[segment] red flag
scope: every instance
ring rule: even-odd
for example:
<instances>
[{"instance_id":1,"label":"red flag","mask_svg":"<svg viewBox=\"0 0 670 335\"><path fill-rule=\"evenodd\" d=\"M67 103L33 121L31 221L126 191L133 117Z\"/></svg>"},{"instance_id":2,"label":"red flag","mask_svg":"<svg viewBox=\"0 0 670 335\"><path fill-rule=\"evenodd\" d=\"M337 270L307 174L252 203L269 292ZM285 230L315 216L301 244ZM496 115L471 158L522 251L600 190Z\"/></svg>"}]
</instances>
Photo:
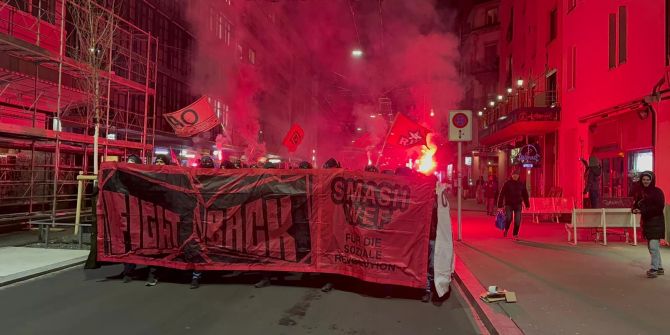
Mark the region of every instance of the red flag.
<instances>
[{"instance_id":1,"label":"red flag","mask_svg":"<svg viewBox=\"0 0 670 335\"><path fill-rule=\"evenodd\" d=\"M170 154L171 164L174 165L181 166L180 161L178 157L172 148L171 146L170 149Z\"/></svg>"},{"instance_id":2,"label":"red flag","mask_svg":"<svg viewBox=\"0 0 670 335\"><path fill-rule=\"evenodd\" d=\"M293 124L292 126L286 135L282 143L285 147L286 146L289 152L296 152L297 148L302 141L304 137L304 130L297 124Z\"/></svg>"},{"instance_id":3,"label":"red flag","mask_svg":"<svg viewBox=\"0 0 670 335\"><path fill-rule=\"evenodd\" d=\"M426 143L426 135L432 131L411 120L402 114L398 113L389 133L387 140L387 143L394 144L407 148L413 147L419 145L425 145Z\"/></svg>"},{"instance_id":4,"label":"red flag","mask_svg":"<svg viewBox=\"0 0 670 335\"><path fill-rule=\"evenodd\" d=\"M172 113L164 114L164 116L167 121L173 128L177 136L182 137L190 137L194 135L208 130L218 125L219 121L208 102L207 97L203 96L191 105Z\"/></svg>"}]
</instances>

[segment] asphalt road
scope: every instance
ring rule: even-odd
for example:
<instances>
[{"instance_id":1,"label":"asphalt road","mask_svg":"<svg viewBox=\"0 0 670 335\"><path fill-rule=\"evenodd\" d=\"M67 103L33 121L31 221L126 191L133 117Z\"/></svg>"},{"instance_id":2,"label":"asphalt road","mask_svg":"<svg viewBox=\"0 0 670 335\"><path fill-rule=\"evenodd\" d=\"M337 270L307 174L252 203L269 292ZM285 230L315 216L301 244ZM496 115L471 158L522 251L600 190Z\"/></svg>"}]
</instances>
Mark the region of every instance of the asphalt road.
<instances>
[{"instance_id":1,"label":"asphalt road","mask_svg":"<svg viewBox=\"0 0 670 335\"><path fill-rule=\"evenodd\" d=\"M346 278L334 278L335 288L327 294L318 289L325 279L319 276L302 281L299 276L290 277L263 288L254 288L253 284L259 279L258 273L225 277L220 273L207 273L201 287L196 290L189 289L189 273L164 273L156 287L146 287L141 279L125 284L118 280L107 280L106 277L121 272L121 267L117 265L94 270L84 270L78 267L5 287L0 289L0 333L5 334L220 334L366 334L477 334L478 330L462 297L455 289L446 300L429 303L420 302L421 290L394 288L390 291L379 285L372 285Z\"/></svg>"}]
</instances>

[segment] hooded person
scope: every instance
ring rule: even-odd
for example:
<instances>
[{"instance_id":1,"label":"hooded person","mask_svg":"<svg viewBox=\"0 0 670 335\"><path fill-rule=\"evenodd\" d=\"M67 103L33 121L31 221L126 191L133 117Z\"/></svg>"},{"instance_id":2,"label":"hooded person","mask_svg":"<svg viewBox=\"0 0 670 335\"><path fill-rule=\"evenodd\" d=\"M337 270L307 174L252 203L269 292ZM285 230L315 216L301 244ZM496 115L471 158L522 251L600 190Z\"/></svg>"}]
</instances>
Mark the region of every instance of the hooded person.
<instances>
[{"instance_id":1,"label":"hooded person","mask_svg":"<svg viewBox=\"0 0 670 335\"><path fill-rule=\"evenodd\" d=\"M664 275L664 271L662 264L660 250L660 240L665 237L665 220L664 216L665 200L663 191L655 185L656 180L654 173L650 171L645 171L640 174L640 190L637 194L633 205L632 212L636 214L641 214L641 219L643 234L648 243L648 248L651 258L651 267L646 273L648 278L654 278L660 275Z\"/></svg>"},{"instance_id":2,"label":"hooded person","mask_svg":"<svg viewBox=\"0 0 670 335\"><path fill-rule=\"evenodd\" d=\"M529 195L525 184L519 180L521 171L518 169L514 169L509 180L504 183L498 199L498 208L503 208L504 205L506 222L503 236L506 237L512 221L514 217L514 224L513 237L517 241L522 217L522 203L526 208L530 208Z\"/></svg>"},{"instance_id":3,"label":"hooded person","mask_svg":"<svg viewBox=\"0 0 670 335\"><path fill-rule=\"evenodd\" d=\"M215 165L213 160L211 156L204 155L206 156L201 157L199 167L202 168L215 168Z\"/></svg>"},{"instance_id":4,"label":"hooded person","mask_svg":"<svg viewBox=\"0 0 670 335\"><path fill-rule=\"evenodd\" d=\"M312 169L312 164L306 161L302 161L298 166L299 169Z\"/></svg>"},{"instance_id":5,"label":"hooded person","mask_svg":"<svg viewBox=\"0 0 670 335\"><path fill-rule=\"evenodd\" d=\"M581 160L585 167L584 177L585 185L583 192L584 196L588 193L590 208L601 208L600 197L600 178L602 171L599 161L597 157L591 156L588 162L582 158Z\"/></svg>"},{"instance_id":6,"label":"hooded person","mask_svg":"<svg viewBox=\"0 0 670 335\"><path fill-rule=\"evenodd\" d=\"M364 171L369 172L375 173L379 173L379 169L376 166L372 165L367 165L364 170Z\"/></svg>"},{"instance_id":7,"label":"hooded person","mask_svg":"<svg viewBox=\"0 0 670 335\"><path fill-rule=\"evenodd\" d=\"M330 158L324 163L322 167L325 169L341 168L341 166L339 162L335 159L334 158Z\"/></svg>"},{"instance_id":8,"label":"hooded person","mask_svg":"<svg viewBox=\"0 0 670 335\"><path fill-rule=\"evenodd\" d=\"M220 168L223 169L236 169L239 167L237 167L231 162L232 161L226 160L222 162Z\"/></svg>"},{"instance_id":9,"label":"hooded person","mask_svg":"<svg viewBox=\"0 0 670 335\"><path fill-rule=\"evenodd\" d=\"M171 165L171 159L166 155L160 154L155 156L154 165Z\"/></svg>"},{"instance_id":10,"label":"hooded person","mask_svg":"<svg viewBox=\"0 0 670 335\"><path fill-rule=\"evenodd\" d=\"M132 154L128 156L126 161L127 163L136 164L142 164L142 161L139 156Z\"/></svg>"}]
</instances>

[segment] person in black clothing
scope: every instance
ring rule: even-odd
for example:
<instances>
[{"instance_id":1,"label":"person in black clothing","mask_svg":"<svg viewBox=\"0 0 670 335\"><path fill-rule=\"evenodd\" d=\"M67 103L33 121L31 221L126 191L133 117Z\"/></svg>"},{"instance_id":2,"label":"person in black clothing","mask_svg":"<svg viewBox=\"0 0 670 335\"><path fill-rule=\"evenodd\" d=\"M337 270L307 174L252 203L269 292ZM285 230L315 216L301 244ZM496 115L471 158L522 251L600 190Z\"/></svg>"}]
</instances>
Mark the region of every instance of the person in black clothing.
<instances>
[{"instance_id":1,"label":"person in black clothing","mask_svg":"<svg viewBox=\"0 0 670 335\"><path fill-rule=\"evenodd\" d=\"M528 192L525 185L519 179L521 171L514 169L510 179L504 183L498 201L498 208L503 208L504 205L506 217L506 224L504 233L504 237L506 237L512 221L512 215L514 215L514 225L513 236L515 240L518 240L518 235L521 222L522 202L526 208L530 207Z\"/></svg>"},{"instance_id":2,"label":"person in black clothing","mask_svg":"<svg viewBox=\"0 0 670 335\"><path fill-rule=\"evenodd\" d=\"M640 177L641 190L637 195L632 210L634 214L641 214L643 234L648 241L648 248L651 258L651 267L646 273L648 278L655 278L659 275L664 275L664 270L662 266L660 251L660 240L665 237L665 223L664 212L665 202L663 190L655 186L655 175L650 171L644 171Z\"/></svg>"},{"instance_id":3,"label":"person in black clothing","mask_svg":"<svg viewBox=\"0 0 670 335\"><path fill-rule=\"evenodd\" d=\"M584 177L585 181L585 187L582 194L586 195L588 193L590 208L601 208L600 200L600 178L602 171L598 158L591 156L588 163L583 158L579 158L585 167Z\"/></svg>"}]
</instances>

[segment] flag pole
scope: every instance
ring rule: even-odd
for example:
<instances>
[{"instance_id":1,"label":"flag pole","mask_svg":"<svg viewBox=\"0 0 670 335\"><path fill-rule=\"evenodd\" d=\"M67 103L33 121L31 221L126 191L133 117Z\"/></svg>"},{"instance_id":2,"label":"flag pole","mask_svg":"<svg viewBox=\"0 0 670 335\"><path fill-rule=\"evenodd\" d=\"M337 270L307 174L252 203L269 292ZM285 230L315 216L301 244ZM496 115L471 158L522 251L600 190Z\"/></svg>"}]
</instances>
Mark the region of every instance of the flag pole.
<instances>
[{"instance_id":1,"label":"flag pole","mask_svg":"<svg viewBox=\"0 0 670 335\"><path fill-rule=\"evenodd\" d=\"M379 161L380 159L383 155L384 150L387 143L388 137L389 137L395 123L400 112L396 113L392 122L390 125L386 135L380 152L376 161L375 166L379 167Z\"/></svg>"}]
</instances>

